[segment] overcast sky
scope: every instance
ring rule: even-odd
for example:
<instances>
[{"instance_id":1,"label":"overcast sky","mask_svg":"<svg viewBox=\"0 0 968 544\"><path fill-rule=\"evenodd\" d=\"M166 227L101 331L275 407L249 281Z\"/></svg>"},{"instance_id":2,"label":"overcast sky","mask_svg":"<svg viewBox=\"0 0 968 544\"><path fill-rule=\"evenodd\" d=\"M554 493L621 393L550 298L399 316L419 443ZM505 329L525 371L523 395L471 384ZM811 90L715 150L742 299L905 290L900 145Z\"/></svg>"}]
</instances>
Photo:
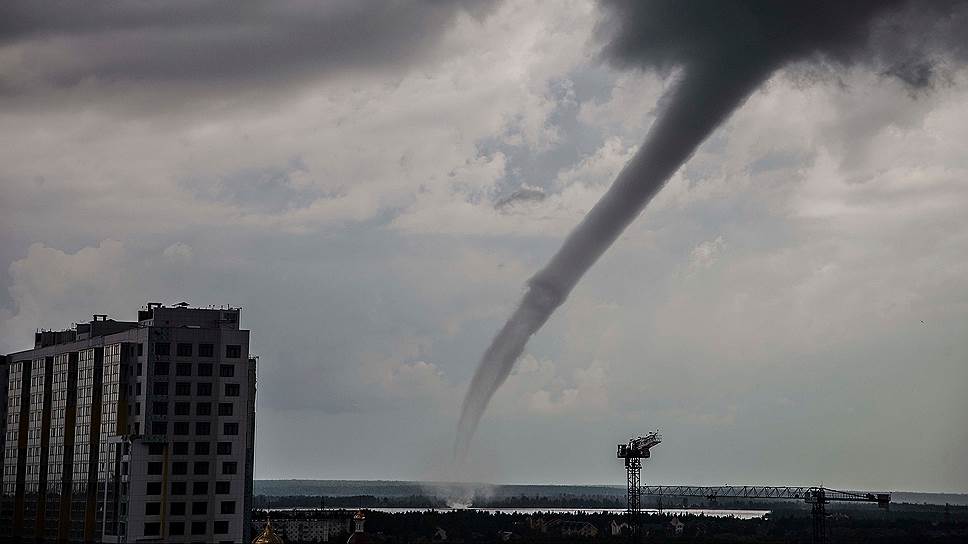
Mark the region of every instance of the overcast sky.
<instances>
[{"instance_id":1,"label":"overcast sky","mask_svg":"<svg viewBox=\"0 0 968 544\"><path fill-rule=\"evenodd\" d=\"M525 281L545 263L643 140L672 76L610 66L601 60L596 3L585 0L478 2L343 2L316 4L136 3L117 10L8 3L0 18L0 353L29 348L36 327L63 328L98 313L131 320L146 301L241 305L259 367L256 478L443 479L463 394L484 348L520 298ZM471 452L470 479L522 483L625 483L615 444L659 426L665 438L645 468L648 483L814 484L891 490L968 491L968 99L968 70L954 65L930 84L917 87L864 66L816 73L800 68L777 73L705 144L590 273L537 336L485 416Z\"/></svg>"}]
</instances>

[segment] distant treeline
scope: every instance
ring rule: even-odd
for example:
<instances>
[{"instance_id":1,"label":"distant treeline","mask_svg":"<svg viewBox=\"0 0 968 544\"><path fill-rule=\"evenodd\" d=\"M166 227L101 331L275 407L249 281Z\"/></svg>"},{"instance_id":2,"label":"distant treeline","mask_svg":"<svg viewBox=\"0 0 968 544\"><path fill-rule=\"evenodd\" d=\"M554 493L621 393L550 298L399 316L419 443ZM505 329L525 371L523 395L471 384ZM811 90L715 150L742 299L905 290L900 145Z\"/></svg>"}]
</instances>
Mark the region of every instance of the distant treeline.
<instances>
[{"instance_id":1,"label":"distant treeline","mask_svg":"<svg viewBox=\"0 0 968 544\"><path fill-rule=\"evenodd\" d=\"M255 480L254 485L255 494L283 497L301 495L313 496L350 497L366 496L407 498L412 496L449 497L453 496L497 499L514 498L522 496L559 497L611 497L623 502L626 490L624 485L520 485L402 481L322 480ZM968 494L902 492L892 492L893 503L903 503L968 506ZM727 504L721 500L720 505Z\"/></svg>"},{"instance_id":2,"label":"distant treeline","mask_svg":"<svg viewBox=\"0 0 968 544\"><path fill-rule=\"evenodd\" d=\"M262 508L269 506L276 508L301 507L350 508L445 508L449 506L446 498L436 496L420 495L381 497L370 495L340 496L310 496L304 495L274 496L256 495L255 502L257 507ZM516 497L476 497L470 500L470 506L477 508L551 508L556 509L579 508L606 509L625 507L624 500L614 497L595 495L567 496L531 496L521 495Z\"/></svg>"},{"instance_id":3,"label":"distant treeline","mask_svg":"<svg viewBox=\"0 0 968 544\"><path fill-rule=\"evenodd\" d=\"M493 513L477 510L444 511L391 513L376 511L367 511L365 528L373 542L398 543L431 543L445 532L448 542L485 544L503 542L555 543L568 542L628 542L627 536L612 535L612 524L624 522L624 514L608 513L549 514ZM812 531L810 512L774 513L766 518L745 519L685 514L645 515L642 520L643 534L648 542L732 543L763 544L770 543L809 542ZM951 515L936 511L931 517L914 517L902 513L879 511L875 517L855 517L852 512L829 517L828 524L833 541L844 543L877 543L886 544L914 542L959 543L968 541L968 515ZM561 531L561 521L585 522L594 526L598 534L586 537L568 536ZM305 512L294 513L296 517L311 515L346 519L353 514L352 510L309 513ZM293 514L276 512L273 520ZM265 513L256 511L254 519L264 519Z\"/></svg>"},{"instance_id":4,"label":"distant treeline","mask_svg":"<svg viewBox=\"0 0 968 544\"><path fill-rule=\"evenodd\" d=\"M347 509L366 508L443 508L447 507L446 501L436 497L430 497L423 495L414 495L403 497L378 497L371 495L341 496L313 496L303 495L277 496L255 495L253 505L257 508L343 508Z\"/></svg>"},{"instance_id":5,"label":"distant treeline","mask_svg":"<svg viewBox=\"0 0 968 544\"><path fill-rule=\"evenodd\" d=\"M389 497L370 495L338 496L318 496L302 495L276 496L256 495L253 502L256 508L320 508L335 509L384 508L446 509L449 505L447 498L422 494ZM475 497L469 505L474 508L612 509L621 509L625 507L625 498L597 495L566 495L556 496L521 495L514 497ZM687 499L667 497L660 504L655 497L643 497L643 508L687 509L768 510L779 515L806 515L811 509L805 502L797 501L730 500L722 498L711 505L707 500L691 498ZM937 519L939 513L947 512L952 516L968 518L968 506L927 505L904 503L890 504L889 514L900 515L913 519ZM884 511L872 504L833 503L828 506L829 512L849 512L855 519L884 517Z\"/></svg>"},{"instance_id":6,"label":"distant treeline","mask_svg":"<svg viewBox=\"0 0 968 544\"><path fill-rule=\"evenodd\" d=\"M390 496L359 495L351 496L321 496L299 495L277 496L255 495L255 504L257 508L441 508L450 506L448 498L421 494L406 496ZM597 495L562 495L558 496L520 495L513 497L473 497L467 506L475 508L537 508L560 509L625 509L625 498ZM645 497L642 502L643 508L696 508L774 510L806 510L808 506L797 501L775 502L722 499L711 505L706 500L665 498L661 503L653 497Z\"/></svg>"},{"instance_id":7,"label":"distant treeline","mask_svg":"<svg viewBox=\"0 0 968 544\"><path fill-rule=\"evenodd\" d=\"M497 485L473 483L418 482L402 481L308 480L255 480L254 485L255 494L278 496L301 495L324 496L359 496L366 495L394 497L405 497L415 495L442 496L480 496L501 497L525 495L555 496L566 495L596 495L625 497L625 486L531 485Z\"/></svg>"}]
</instances>

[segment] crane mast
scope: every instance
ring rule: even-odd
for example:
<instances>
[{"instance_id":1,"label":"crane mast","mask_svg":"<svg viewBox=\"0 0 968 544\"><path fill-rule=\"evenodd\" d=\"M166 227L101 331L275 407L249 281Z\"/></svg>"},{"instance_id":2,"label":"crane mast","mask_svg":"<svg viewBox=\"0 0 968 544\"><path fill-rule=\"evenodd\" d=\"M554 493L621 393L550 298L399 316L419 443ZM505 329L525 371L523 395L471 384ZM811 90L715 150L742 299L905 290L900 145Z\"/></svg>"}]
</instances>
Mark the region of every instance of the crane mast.
<instances>
[{"instance_id":1,"label":"crane mast","mask_svg":"<svg viewBox=\"0 0 968 544\"><path fill-rule=\"evenodd\" d=\"M640 530L641 506L641 477L642 459L651 457L650 449L662 442L658 429L645 435L632 438L626 443L617 445L617 457L624 460L627 473L627 514L629 527L631 532L630 536L633 542L637 540Z\"/></svg>"}]
</instances>

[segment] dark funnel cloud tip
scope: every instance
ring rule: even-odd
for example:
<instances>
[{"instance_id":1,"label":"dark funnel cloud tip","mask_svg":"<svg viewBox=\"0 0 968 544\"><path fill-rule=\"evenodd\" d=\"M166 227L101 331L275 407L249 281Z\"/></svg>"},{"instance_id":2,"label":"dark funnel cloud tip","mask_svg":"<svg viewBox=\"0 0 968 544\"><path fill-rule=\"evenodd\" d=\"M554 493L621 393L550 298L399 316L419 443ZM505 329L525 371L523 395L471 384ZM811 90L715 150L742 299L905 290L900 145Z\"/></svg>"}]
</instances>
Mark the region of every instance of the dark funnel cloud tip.
<instances>
[{"instance_id":1,"label":"dark funnel cloud tip","mask_svg":"<svg viewBox=\"0 0 968 544\"><path fill-rule=\"evenodd\" d=\"M625 167L603 197L571 233L549 263L530 280L520 304L486 349L473 378L461 410L454 450L457 465L463 462L478 424L492 396L506 380L529 340L564 301L576 284L706 138L765 81L780 68L799 62L821 63L837 70L863 63L897 76L912 85L928 86L935 68L888 72L894 65L921 61L933 67L939 58L960 62L964 57L964 31L951 22L964 19L966 1L917 2L900 0L808 1L739 0L684 1L680 0L608 0L604 2L604 15L597 32L605 59L617 65L674 74L678 80L662 101L662 108L640 149Z\"/></svg>"}]
</instances>

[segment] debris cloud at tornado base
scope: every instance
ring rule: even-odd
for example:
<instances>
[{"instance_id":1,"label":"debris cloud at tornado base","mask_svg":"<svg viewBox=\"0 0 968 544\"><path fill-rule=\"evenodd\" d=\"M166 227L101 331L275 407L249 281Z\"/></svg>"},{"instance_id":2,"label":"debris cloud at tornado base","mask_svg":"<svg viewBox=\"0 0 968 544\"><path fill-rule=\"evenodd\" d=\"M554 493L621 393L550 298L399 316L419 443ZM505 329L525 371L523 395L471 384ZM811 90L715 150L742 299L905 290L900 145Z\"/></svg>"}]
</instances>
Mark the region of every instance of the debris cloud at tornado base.
<instances>
[{"instance_id":1,"label":"debris cloud at tornado base","mask_svg":"<svg viewBox=\"0 0 968 544\"><path fill-rule=\"evenodd\" d=\"M817 0L813 1L737 0L683 1L673 0L615 0L603 2L603 18L598 29L606 59L616 65L657 71L677 78L642 146L620 173L610 188L567 238L548 264L529 280L521 302L485 351L464 399L454 447L455 464L464 462L474 433L492 396L508 377L531 336L540 329L592 265L606 251L699 145L775 71L794 62L813 62L836 68L865 63L914 87L930 86L935 69L951 58L964 59L968 44L959 29L968 19L965 0L941 0L925 3L912 0Z\"/></svg>"}]
</instances>

